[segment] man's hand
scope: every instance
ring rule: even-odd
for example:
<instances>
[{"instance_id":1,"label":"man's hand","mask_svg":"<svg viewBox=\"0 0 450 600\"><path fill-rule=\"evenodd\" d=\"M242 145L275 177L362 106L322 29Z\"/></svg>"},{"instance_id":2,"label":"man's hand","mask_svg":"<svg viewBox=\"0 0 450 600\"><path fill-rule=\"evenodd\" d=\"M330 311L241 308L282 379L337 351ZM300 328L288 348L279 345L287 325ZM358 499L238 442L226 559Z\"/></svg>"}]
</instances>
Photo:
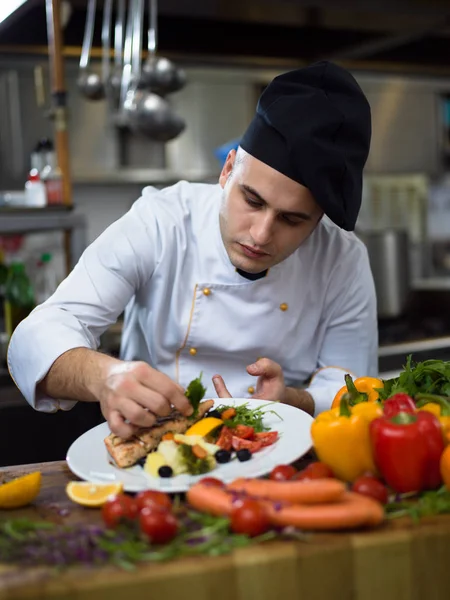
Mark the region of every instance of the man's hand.
<instances>
[{"instance_id":1,"label":"man's hand","mask_svg":"<svg viewBox=\"0 0 450 600\"><path fill-rule=\"evenodd\" d=\"M312 414L314 413L314 401L311 395L307 392L303 390L285 386L283 371L279 364L267 358L262 358L255 363L247 367L247 372L251 375L258 377L255 391L253 395L256 398L271 401L279 401L283 403L288 404ZM221 376L217 375L213 377L213 381L218 397L223 398L231 396Z\"/></svg>"},{"instance_id":2,"label":"man's hand","mask_svg":"<svg viewBox=\"0 0 450 600\"><path fill-rule=\"evenodd\" d=\"M285 402L286 390L283 372L281 366L273 361L266 358L262 358L255 363L247 367L247 372L251 375L258 377L254 397L263 400ZM216 374L213 378L214 386L219 397L231 397L231 395L226 387L222 377Z\"/></svg>"},{"instance_id":3,"label":"man's hand","mask_svg":"<svg viewBox=\"0 0 450 600\"><path fill-rule=\"evenodd\" d=\"M111 367L106 377L102 380L98 381L93 391L100 403L102 412L108 423L112 432L123 438L128 438L140 427L151 427L155 422L157 416L165 416L170 413L173 405L183 414L187 416L191 414L193 410L184 392L183 388L174 382L167 376L154 369L144 362L120 362Z\"/></svg>"}]
</instances>

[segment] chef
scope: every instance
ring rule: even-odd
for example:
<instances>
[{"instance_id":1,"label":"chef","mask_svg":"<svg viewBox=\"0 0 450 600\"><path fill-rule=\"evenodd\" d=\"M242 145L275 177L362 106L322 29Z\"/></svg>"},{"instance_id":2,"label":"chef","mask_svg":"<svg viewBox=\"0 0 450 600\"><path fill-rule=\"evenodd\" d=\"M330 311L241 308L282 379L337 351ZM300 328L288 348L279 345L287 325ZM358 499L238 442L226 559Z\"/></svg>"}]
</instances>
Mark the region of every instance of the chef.
<instances>
[{"instance_id":1,"label":"chef","mask_svg":"<svg viewBox=\"0 0 450 600\"><path fill-rule=\"evenodd\" d=\"M70 410L77 401L97 401L114 434L128 438L138 426L151 426L158 415L167 415L173 405L186 415L192 411L183 392L191 380L201 375L208 395L254 397L288 403L315 415L329 407L346 374L377 376L377 323L374 285L365 247L352 232L360 209L363 171L370 147L371 123L369 103L351 74L330 62L322 62L277 76L261 95L254 118L243 136L238 151L230 151L216 185L182 181L166 189L144 188L141 198L86 249L76 267L47 301L35 309L15 330L8 349L9 372L31 406L40 411ZM101 334L125 311L120 360L97 351Z\"/></svg>"}]
</instances>

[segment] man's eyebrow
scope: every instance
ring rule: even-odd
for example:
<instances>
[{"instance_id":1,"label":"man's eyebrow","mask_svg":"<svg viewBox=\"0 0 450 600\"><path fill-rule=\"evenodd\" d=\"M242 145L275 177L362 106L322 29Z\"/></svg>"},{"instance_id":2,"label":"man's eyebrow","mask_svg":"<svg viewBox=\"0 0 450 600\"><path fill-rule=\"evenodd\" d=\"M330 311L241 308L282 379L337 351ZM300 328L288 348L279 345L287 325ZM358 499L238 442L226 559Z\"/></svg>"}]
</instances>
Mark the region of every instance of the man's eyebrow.
<instances>
[{"instance_id":1,"label":"man's eyebrow","mask_svg":"<svg viewBox=\"0 0 450 600\"><path fill-rule=\"evenodd\" d=\"M258 191L251 186L244 184L240 184L240 188L255 197L256 199L265 204L269 204L261 195ZM297 217L306 220L311 220L312 216L307 213L303 212L291 211L280 211L284 216Z\"/></svg>"}]
</instances>

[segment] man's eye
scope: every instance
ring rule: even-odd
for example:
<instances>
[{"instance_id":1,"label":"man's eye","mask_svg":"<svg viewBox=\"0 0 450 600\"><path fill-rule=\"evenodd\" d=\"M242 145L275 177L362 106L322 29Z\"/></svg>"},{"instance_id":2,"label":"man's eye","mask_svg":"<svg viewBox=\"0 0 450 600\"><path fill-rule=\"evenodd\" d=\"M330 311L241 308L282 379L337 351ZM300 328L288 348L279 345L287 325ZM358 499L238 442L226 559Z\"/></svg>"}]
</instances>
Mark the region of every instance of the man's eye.
<instances>
[{"instance_id":1,"label":"man's eye","mask_svg":"<svg viewBox=\"0 0 450 600\"><path fill-rule=\"evenodd\" d=\"M285 223L291 226L296 226L300 225L303 221L297 217L291 217L288 215L283 215L282 218Z\"/></svg>"},{"instance_id":2,"label":"man's eye","mask_svg":"<svg viewBox=\"0 0 450 600\"><path fill-rule=\"evenodd\" d=\"M247 196L246 195L245 199L248 205L254 208L258 208L262 206L262 203Z\"/></svg>"}]
</instances>

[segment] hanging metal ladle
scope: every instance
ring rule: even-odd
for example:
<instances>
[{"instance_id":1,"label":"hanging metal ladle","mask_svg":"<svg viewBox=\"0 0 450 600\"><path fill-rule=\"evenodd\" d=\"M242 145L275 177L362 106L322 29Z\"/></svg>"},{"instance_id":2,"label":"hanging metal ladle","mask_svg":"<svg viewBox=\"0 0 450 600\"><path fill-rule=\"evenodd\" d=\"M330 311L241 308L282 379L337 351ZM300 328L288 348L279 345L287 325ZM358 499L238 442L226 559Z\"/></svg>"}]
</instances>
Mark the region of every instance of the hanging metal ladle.
<instances>
[{"instance_id":1,"label":"hanging metal ladle","mask_svg":"<svg viewBox=\"0 0 450 600\"><path fill-rule=\"evenodd\" d=\"M77 85L80 91L87 99L94 100L99 100L105 98L105 90L102 78L98 73L90 70L89 65L93 36L95 19L96 5L96 0L89 0L88 4L87 13L86 24L81 54L79 66L80 72L77 81Z\"/></svg>"},{"instance_id":2,"label":"hanging metal ladle","mask_svg":"<svg viewBox=\"0 0 450 600\"><path fill-rule=\"evenodd\" d=\"M157 94L163 95L180 90L186 84L186 77L185 72L168 59L163 57L156 56L158 38L157 37L157 0L149 0L149 18L148 41L148 56L143 66L140 83L141 87L146 87Z\"/></svg>"},{"instance_id":3,"label":"hanging metal ladle","mask_svg":"<svg viewBox=\"0 0 450 600\"><path fill-rule=\"evenodd\" d=\"M154 140L166 142L178 136L185 129L185 122L171 108L167 100L141 86L141 47L144 0L136 0L136 9L131 17L133 21L131 70L131 85L128 89L123 104L122 116L132 131L145 135ZM126 58L124 72L126 78L127 62ZM124 48L129 44L129 34ZM129 30L127 26L127 35Z\"/></svg>"},{"instance_id":4,"label":"hanging metal ladle","mask_svg":"<svg viewBox=\"0 0 450 600\"><path fill-rule=\"evenodd\" d=\"M123 50L124 40L125 18L125 0L118 0L117 7L117 13L116 22L114 28L114 65L109 80L109 89L111 93L112 99L115 105L119 102L122 78L123 64Z\"/></svg>"}]
</instances>

